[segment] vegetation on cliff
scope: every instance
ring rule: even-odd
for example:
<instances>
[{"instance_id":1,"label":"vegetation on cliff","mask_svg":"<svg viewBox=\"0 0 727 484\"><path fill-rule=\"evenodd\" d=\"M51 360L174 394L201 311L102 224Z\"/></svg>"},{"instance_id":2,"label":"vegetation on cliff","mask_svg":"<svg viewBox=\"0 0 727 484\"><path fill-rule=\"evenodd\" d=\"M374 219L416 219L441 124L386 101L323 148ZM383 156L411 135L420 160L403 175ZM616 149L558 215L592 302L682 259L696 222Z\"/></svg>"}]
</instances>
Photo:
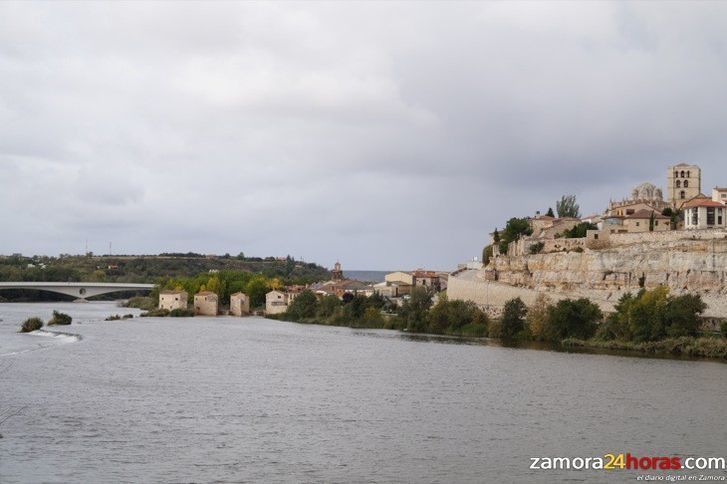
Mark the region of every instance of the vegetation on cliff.
<instances>
[{"instance_id":1,"label":"vegetation on cliff","mask_svg":"<svg viewBox=\"0 0 727 484\"><path fill-rule=\"evenodd\" d=\"M580 213L579 206L576 202L576 198L575 195L563 195L560 200L556 202L556 210L558 217L562 218L565 217L580 218Z\"/></svg>"}]
</instances>

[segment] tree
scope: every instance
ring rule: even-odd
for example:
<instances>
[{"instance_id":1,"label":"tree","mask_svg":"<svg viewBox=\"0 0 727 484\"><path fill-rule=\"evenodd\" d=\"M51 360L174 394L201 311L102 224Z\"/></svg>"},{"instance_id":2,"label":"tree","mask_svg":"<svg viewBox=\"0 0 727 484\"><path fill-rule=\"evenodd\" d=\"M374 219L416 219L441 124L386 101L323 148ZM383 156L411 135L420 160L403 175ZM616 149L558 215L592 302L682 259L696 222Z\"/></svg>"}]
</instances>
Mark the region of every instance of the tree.
<instances>
[{"instance_id":1,"label":"tree","mask_svg":"<svg viewBox=\"0 0 727 484\"><path fill-rule=\"evenodd\" d=\"M505 254L507 251L508 244L519 239L522 235L528 235L532 234L532 230L528 218L512 218L508 220L505 228L500 236L499 249L501 253Z\"/></svg>"},{"instance_id":2,"label":"tree","mask_svg":"<svg viewBox=\"0 0 727 484\"><path fill-rule=\"evenodd\" d=\"M579 206L576 202L576 198L575 195L562 195L561 200L556 202L556 210L559 217L567 217L580 218Z\"/></svg>"},{"instance_id":3,"label":"tree","mask_svg":"<svg viewBox=\"0 0 727 484\"><path fill-rule=\"evenodd\" d=\"M525 317L527 313L527 308L524 302L519 297L510 300L505 303L500 323L500 337L503 339L512 339L522 332L525 327Z\"/></svg>"},{"instance_id":4,"label":"tree","mask_svg":"<svg viewBox=\"0 0 727 484\"><path fill-rule=\"evenodd\" d=\"M493 253L493 246L491 245L487 245L487 246L483 248L482 255L482 264L486 266L489 262L492 257Z\"/></svg>"},{"instance_id":5,"label":"tree","mask_svg":"<svg viewBox=\"0 0 727 484\"><path fill-rule=\"evenodd\" d=\"M548 318L548 308L550 305L550 299L543 293L538 293L535 301L532 305L528 307L526 319L528 329L533 339L538 340L546 340L546 334L545 334Z\"/></svg>"},{"instance_id":6,"label":"tree","mask_svg":"<svg viewBox=\"0 0 727 484\"><path fill-rule=\"evenodd\" d=\"M486 314L481 310L472 301L467 302L459 300L449 300L445 297L441 297L436 305L431 308L429 312L429 332L437 334L451 334L473 336L484 336L487 332L489 320Z\"/></svg>"},{"instance_id":7,"label":"tree","mask_svg":"<svg viewBox=\"0 0 727 484\"><path fill-rule=\"evenodd\" d=\"M589 339L594 335L597 328L597 322L602 319L603 315L599 307L595 304L586 298L581 298L576 300L568 299L560 300L555 305L548 307L548 323L546 331L546 338L551 341L559 341L566 338L570 338Z\"/></svg>"},{"instance_id":8,"label":"tree","mask_svg":"<svg viewBox=\"0 0 727 484\"><path fill-rule=\"evenodd\" d=\"M407 330L413 332L427 332L427 313L432 303L432 297L427 289L420 287L414 287L411 292L409 300L407 300L399 311L399 315L405 321Z\"/></svg>"},{"instance_id":9,"label":"tree","mask_svg":"<svg viewBox=\"0 0 727 484\"><path fill-rule=\"evenodd\" d=\"M596 225L589 222L582 222L577 224L570 229L564 231L562 234L565 238L582 238L586 237L588 230L597 230L598 227Z\"/></svg>"},{"instance_id":10,"label":"tree","mask_svg":"<svg viewBox=\"0 0 727 484\"><path fill-rule=\"evenodd\" d=\"M316 317L323 320L330 318L333 316L338 308L341 307L341 300L334 295L325 295L319 302L317 310Z\"/></svg>"},{"instance_id":11,"label":"tree","mask_svg":"<svg viewBox=\"0 0 727 484\"><path fill-rule=\"evenodd\" d=\"M246 284L245 292L250 299L251 308L262 306L265 304L265 296L269 290L267 280L262 276L255 276Z\"/></svg>"},{"instance_id":12,"label":"tree","mask_svg":"<svg viewBox=\"0 0 727 484\"><path fill-rule=\"evenodd\" d=\"M699 294L686 294L676 297L671 297L667 303L664 324L666 330L666 334L671 337L692 336L697 335L701 325L701 320L700 316L706 308L706 305Z\"/></svg>"},{"instance_id":13,"label":"tree","mask_svg":"<svg viewBox=\"0 0 727 484\"><path fill-rule=\"evenodd\" d=\"M552 207L549 207L547 212L546 215L547 216L551 217L555 217Z\"/></svg>"},{"instance_id":14,"label":"tree","mask_svg":"<svg viewBox=\"0 0 727 484\"><path fill-rule=\"evenodd\" d=\"M289 305L285 314L286 318L295 321L299 321L306 318L311 318L315 317L317 308L317 299L314 293L309 290L303 290Z\"/></svg>"}]
</instances>

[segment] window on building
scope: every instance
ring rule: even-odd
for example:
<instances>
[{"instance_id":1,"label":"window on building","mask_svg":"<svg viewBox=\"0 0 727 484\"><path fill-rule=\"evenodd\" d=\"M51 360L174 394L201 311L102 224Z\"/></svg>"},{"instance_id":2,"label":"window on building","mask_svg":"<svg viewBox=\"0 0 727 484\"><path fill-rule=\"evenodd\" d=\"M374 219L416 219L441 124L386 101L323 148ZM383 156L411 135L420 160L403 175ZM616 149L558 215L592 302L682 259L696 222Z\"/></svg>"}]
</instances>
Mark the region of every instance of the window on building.
<instances>
[{"instance_id":1,"label":"window on building","mask_svg":"<svg viewBox=\"0 0 727 484\"><path fill-rule=\"evenodd\" d=\"M685 191L682 190L680 193L680 197L681 199L685 199L686 195L685 197Z\"/></svg>"},{"instance_id":2,"label":"window on building","mask_svg":"<svg viewBox=\"0 0 727 484\"><path fill-rule=\"evenodd\" d=\"M709 226L713 226L715 222L715 208L713 207L707 207L707 225Z\"/></svg>"},{"instance_id":3,"label":"window on building","mask_svg":"<svg viewBox=\"0 0 727 484\"><path fill-rule=\"evenodd\" d=\"M637 221L636 224L637 227L640 226L640 222Z\"/></svg>"},{"instance_id":4,"label":"window on building","mask_svg":"<svg viewBox=\"0 0 727 484\"><path fill-rule=\"evenodd\" d=\"M676 170L674 173L674 178L677 178L678 177L678 173Z\"/></svg>"},{"instance_id":5,"label":"window on building","mask_svg":"<svg viewBox=\"0 0 727 484\"><path fill-rule=\"evenodd\" d=\"M626 215L631 215L635 213L635 210L633 209L627 209L626 211Z\"/></svg>"},{"instance_id":6,"label":"window on building","mask_svg":"<svg viewBox=\"0 0 727 484\"><path fill-rule=\"evenodd\" d=\"M727 198L727 193L722 193L721 196L721 198Z\"/></svg>"},{"instance_id":7,"label":"window on building","mask_svg":"<svg viewBox=\"0 0 727 484\"><path fill-rule=\"evenodd\" d=\"M690 178L690 171L687 171L687 178Z\"/></svg>"},{"instance_id":8,"label":"window on building","mask_svg":"<svg viewBox=\"0 0 727 484\"><path fill-rule=\"evenodd\" d=\"M681 178L684 178L685 176L685 172L682 170L680 173Z\"/></svg>"},{"instance_id":9,"label":"window on building","mask_svg":"<svg viewBox=\"0 0 727 484\"><path fill-rule=\"evenodd\" d=\"M679 188L681 187L681 182L682 181L678 180L676 182L676 187Z\"/></svg>"},{"instance_id":10,"label":"window on building","mask_svg":"<svg viewBox=\"0 0 727 484\"><path fill-rule=\"evenodd\" d=\"M691 211L691 217L693 227L698 225L698 210L697 208L688 209Z\"/></svg>"},{"instance_id":11,"label":"window on building","mask_svg":"<svg viewBox=\"0 0 727 484\"><path fill-rule=\"evenodd\" d=\"M688 187L688 180L685 180L683 185L685 189L686 188Z\"/></svg>"}]
</instances>

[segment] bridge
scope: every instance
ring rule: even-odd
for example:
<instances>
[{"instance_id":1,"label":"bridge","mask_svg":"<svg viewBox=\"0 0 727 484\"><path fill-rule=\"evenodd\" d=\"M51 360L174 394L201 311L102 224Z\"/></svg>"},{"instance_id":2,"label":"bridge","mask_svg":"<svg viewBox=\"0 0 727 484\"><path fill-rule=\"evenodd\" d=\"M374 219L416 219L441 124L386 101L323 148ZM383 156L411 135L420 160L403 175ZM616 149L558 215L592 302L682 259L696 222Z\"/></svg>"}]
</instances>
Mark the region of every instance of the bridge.
<instances>
[{"instance_id":1,"label":"bridge","mask_svg":"<svg viewBox=\"0 0 727 484\"><path fill-rule=\"evenodd\" d=\"M7 289L30 289L58 293L82 299L104 294L122 291L151 291L156 286L153 284L121 283L74 282L0 282L0 290Z\"/></svg>"}]
</instances>

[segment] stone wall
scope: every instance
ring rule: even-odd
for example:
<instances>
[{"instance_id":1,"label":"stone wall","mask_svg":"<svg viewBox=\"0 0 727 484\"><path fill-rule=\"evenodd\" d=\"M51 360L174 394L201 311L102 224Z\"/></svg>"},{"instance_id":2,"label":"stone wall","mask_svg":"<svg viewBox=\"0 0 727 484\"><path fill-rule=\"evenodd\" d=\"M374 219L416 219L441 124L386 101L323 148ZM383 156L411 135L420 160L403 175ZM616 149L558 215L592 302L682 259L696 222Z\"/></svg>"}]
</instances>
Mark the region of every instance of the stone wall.
<instances>
[{"instance_id":1,"label":"stone wall","mask_svg":"<svg viewBox=\"0 0 727 484\"><path fill-rule=\"evenodd\" d=\"M609 241L597 241L605 247L588 247L581 251L569 250L495 257L484 271L476 271L476 278L470 270L450 279L448 292L451 298L471 300L484 306L497 306L514 297L521 297L526 303L533 300L538 291L548 293L555 299L566 297L587 297L599 303L604 310L609 310L622 294L637 291L642 287L649 289L661 285L668 285L672 294L699 293L708 305L705 315L712 317L727 317L727 235L726 231L707 230L697 231L654 232L634 234L610 234ZM555 239L560 240L580 240L585 243L586 239Z\"/></svg>"}]
</instances>

